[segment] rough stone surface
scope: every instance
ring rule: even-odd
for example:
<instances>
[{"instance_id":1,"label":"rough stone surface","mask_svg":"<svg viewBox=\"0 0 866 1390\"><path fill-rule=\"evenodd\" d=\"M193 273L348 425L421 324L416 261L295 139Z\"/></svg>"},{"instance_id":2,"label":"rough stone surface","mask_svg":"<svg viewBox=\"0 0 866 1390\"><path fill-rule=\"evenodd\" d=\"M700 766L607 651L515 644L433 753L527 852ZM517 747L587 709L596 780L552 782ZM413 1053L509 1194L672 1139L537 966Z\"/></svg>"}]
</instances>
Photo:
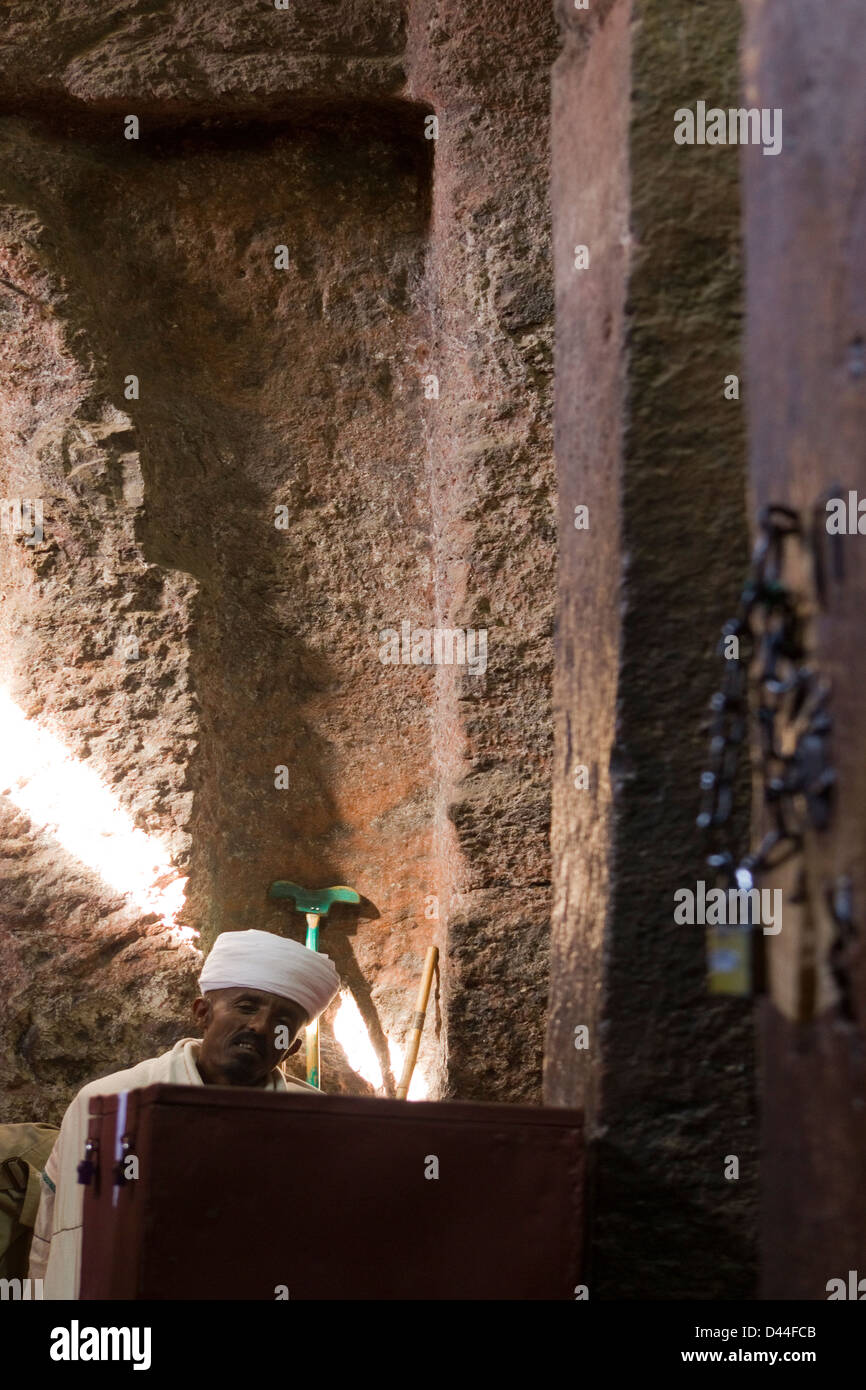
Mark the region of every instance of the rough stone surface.
<instances>
[{"instance_id":1,"label":"rough stone surface","mask_svg":"<svg viewBox=\"0 0 866 1390\"><path fill-rule=\"evenodd\" d=\"M44 540L31 547L24 536L0 535L2 578L2 686L29 717L51 724L71 754L95 772L146 835L162 839L180 872L188 858L192 795L187 772L197 733L185 638L195 586L191 577L149 564L134 534L143 480L133 422L106 392L80 332L80 274L57 226L47 226L43 207L15 179L39 146L19 123L0 132L4 153L0 341L3 497L42 498ZM86 1079L169 1044L176 1035L195 955L160 924L160 919L62 847L65 843L15 806L8 783L0 780L0 965L4 981L2 1089L5 1116L57 1119L71 1091ZM139 639L140 660L127 660L129 636ZM66 807L65 826L77 819L75 802Z\"/></svg>"},{"instance_id":2,"label":"rough stone surface","mask_svg":"<svg viewBox=\"0 0 866 1390\"><path fill-rule=\"evenodd\" d=\"M442 393L429 426L436 624L488 629L489 667L482 679L440 667L433 743L441 777L436 841L447 950L443 964L443 991L448 1019L446 1094L483 1099L540 1100L549 928L549 788L551 745L550 693L555 541L551 416L553 303L548 196L549 71L557 45L554 21L546 0L514 6L495 0L466 6L454 0L427 0L411 7L408 48L412 96L439 114L430 247L433 353Z\"/></svg>"},{"instance_id":3,"label":"rough stone surface","mask_svg":"<svg viewBox=\"0 0 866 1390\"><path fill-rule=\"evenodd\" d=\"M207 0L52 0L22 0L0 6L4 40L0 64L0 102L15 109L65 104L176 119L179 113L207 115L215 110L261 114L279 111L288 99L307 98L317 101L384 99L399 89L405 78L402 62L407 6L400 0L294 0L281 11L261 0L234 0L230 6L213 5Z\"/></svg>"},{"instance_id":4,"label":"rough stone surface","mask_svg":"<svg viewBox=\"0 0 866 1390\"><path fill-rule=\"evenodd\" d=\"M556 427L560 505L554 797L554 911L545 1091L547 1102L585 1105L593 1147L593 1296L628 1298L748 1297L754 1281L755 1166L753 1049L749 1005L709 999L705 989L703 932L673 925L674 891L704 876L695 821L710 695L719 676L713 651L722 622L735 607L747 548L744 511L742 406L723 397L725 375L739 372L739 252L736 150L675 146L674 111L701 98L736 105L738 6L677 0L614 3L582 16L561 5L565 43L554 77L553 190L557 292ZM724 1181L727 1154L740 1156L740 1181ZM574 507L589 506L590 530L574 529ZM574 247L589 246L590 269L575 270ZM576 1050L574 1029L589 1027L589 1049ZM583 764L589 771L589 789L575 788L574 773Z\"/></svg>"},{"instance_id":5,"label":"rough stone surface","mask_svg":"<svg viewBox=\"0 0 866 1390\"><path fill-rule=\"evenodd\" d=\"M3 538L2 684L104 782L188 881L181 924L195 928L205 949L220 930L261 925L302 937L303 919L265 897L272 879L352 883L365 898L361 911L335 910L321 934L356 1001L389 1092L395 1084L388 1044L403 1042L427 944L440 943L445 988L432 999L419 1063L436 1094L539 1099L548 931L549 680L553 537L550 437L551 295L546 197L547 86L553 24L543 3L517 18L504 3L467 18L458 6L400 6L357 4L297 6L291 17L243 4L225 18L205 6L87 6L50 24L17 6L0 74L2 375L3 495L45 498L45 541ZM56 838L22 817L9 796L0 908L12 1000L2 1017L4 1114L56 1119L80 1082L161 1049L183 1030L199 957L174 931L57 848ZM422 665L382 665L379 633L407 620L415 627L487 628L490 652L484 676ZM323 1023L323 1075L328 1090L370 1090L332 1033L333 1014ZM141 115L141 140L123 139L124 114ZM429 110L440 111L440 140L423 138ZM500 75L513 43L522 56L505 84ZM439 400L424 397L428 374L439 377ZM128 374L139 377L139 399L124 398ZM274 246L287 247L288 268L275 268Z\"/></svg>"},{"instance_id":6,"label":"rough stone surface","mask_svg":"<svg viewBox=\"0 0 866 1390\"><path fill-rule=\"evenodd\" d=\"M750 105L783 109L783 154L765 159L757 148L744 151L749 448L751 480L756 506L783 501L808 516L825 493L866 495L863 441L866 424L866 284L862 253L866 238L866 189L861 140L866 125L866 33L862 5L843 0L829 13L813 0L747 2L742 64L745 97ZM839 776L833 820L827 833L807 835L807 858L815 913L839 876L850 876L856 936L853 946L837 943L836 970L851 999L854 1018L846 1023L835 1004L810 1025L790 1022L768 1001L762 1011L761 1044L762 1110L761 1293L766 1299L827 1299L827 1281L864 1271L866 1155L866 956L862 947L866 896L863 813L866 802L866 739L862 695L866 677L862 625L866 580L863 536L840 538L845 582L831 584L814 628L813 664L832 685L832 760Z\"/></svg>"}]
</instances>

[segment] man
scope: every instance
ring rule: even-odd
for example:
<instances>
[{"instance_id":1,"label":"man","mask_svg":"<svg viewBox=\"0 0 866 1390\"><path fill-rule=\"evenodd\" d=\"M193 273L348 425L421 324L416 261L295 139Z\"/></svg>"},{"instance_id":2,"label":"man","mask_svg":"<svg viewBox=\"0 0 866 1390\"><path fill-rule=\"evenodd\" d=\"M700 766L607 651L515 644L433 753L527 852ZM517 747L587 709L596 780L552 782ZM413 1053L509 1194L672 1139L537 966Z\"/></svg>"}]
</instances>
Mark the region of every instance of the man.
<instances>
[{"instance_id":1,"label":"man","mask_svg":"<svg viewBox=\"0 0 866 1390\"><path fill-rule=\"evenodd\" d=\"M85 1085L70 1104L42 1177L42 1190L30 1258L30 1279L43 1278L46 1299L77 1299L80 1279L84 1187L76 1179L87 1136L90 1096L124 1092L156 1083L260 1087L278 1091L303 1090L319 1093L305 1082L284 1079L278 1065L301 1046L300 1031L326 1008L339 990L340 979L330 959L293 941L263 931L251 930L220 934L199 976L200 997L193 1002L193 1016L203 1031L202 1041L184 1037L167 1053Z\"/></svg>"}]
</instances>

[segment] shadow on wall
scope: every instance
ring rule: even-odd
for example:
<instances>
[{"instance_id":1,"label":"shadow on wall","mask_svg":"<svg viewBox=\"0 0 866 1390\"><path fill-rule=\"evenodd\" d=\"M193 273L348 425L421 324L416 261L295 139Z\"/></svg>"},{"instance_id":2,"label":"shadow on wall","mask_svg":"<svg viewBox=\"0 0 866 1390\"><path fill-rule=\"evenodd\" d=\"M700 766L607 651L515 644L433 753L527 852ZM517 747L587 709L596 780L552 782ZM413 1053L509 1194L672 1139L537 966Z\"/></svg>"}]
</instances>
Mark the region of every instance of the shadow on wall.
<instances>
[{"instance_id":1,"label":"shadow on wall","mask_svg":"<svg viewBox=\"0 0 866 1390\"><path fill-rule=\"evenodd\" d=\"M591 1297L618 1300L708 1300L752 1300L756 1297L757 1277L753 1232L739 1228L737 1213L727 1214L724 1205L724 1188L720 1188L715 1211L708 1205L703 1187L691 1191L681 1175L689 1171L672 1160L669 1174L648 1174L647 1167L634 1162L624 1150L607 1140L596 1140L590 1156L594 1195L591 1209L604 1214L596 1219L592 1239L592 1265L588 1274ZM696 1252L704 1252L685 1270L678 1254L685 1231ZM622 1260L621 1251L626 1245L631 1253L628 1267Z\"/></svg>"}]
</instances>

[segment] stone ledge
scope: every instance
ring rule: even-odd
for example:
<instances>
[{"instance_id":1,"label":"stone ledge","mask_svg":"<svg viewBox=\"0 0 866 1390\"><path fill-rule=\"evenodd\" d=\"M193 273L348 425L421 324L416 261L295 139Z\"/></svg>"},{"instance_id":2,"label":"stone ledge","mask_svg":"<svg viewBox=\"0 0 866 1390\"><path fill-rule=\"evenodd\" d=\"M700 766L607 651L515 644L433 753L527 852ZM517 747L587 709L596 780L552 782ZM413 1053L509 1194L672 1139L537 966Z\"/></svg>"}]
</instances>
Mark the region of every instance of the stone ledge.
<instances>
[{"instance_id":1,"label":"stone ledge","mask_svg":"<svg viewBox=\"0 0 866 1390\"><path fill-rule=\"evenodd\" d=\"M396 0L293 0L290 11L270 10L263 0L236 0L229 9L192 0L150 6L146 14L137 0L121 5L80 0L61 4L0 5L0 21L4 36L0 65L0 102L17 106L34 102L138 103L137 115L167 103L175 109L234 110L238 102L289 100L296 96L332 98L342 92L363 99L393 92L403 83L404 5Z\"/></svg>"}]
</instances>

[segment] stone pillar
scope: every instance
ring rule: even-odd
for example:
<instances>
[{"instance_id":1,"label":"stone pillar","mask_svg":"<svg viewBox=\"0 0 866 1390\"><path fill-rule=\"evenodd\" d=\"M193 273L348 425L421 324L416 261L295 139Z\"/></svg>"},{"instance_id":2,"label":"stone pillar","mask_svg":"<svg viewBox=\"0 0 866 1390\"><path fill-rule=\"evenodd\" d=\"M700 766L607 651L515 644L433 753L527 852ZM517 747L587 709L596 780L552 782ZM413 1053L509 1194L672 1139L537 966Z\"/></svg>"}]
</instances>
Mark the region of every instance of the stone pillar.
<instances>
[{"instance_id":1,"label":"stone pillar","mask_svg":"<svg viewBox=\"0 0 866 1390\"><path fill-rule=\"evenodd\" d=\"M747 384L750 474L755 509L771 502L787 503L806 514L834 484L866 496L866 276L862 267L866 235L866 172L864 168L866 25L859 0L840 0L829 8L813 0L745 0L746 27L743 50L743 104L782 111L782 153L768 158L755 146L743 150L747 284ZM819 899L843 877L851 877L855 948L840 938L837 967L854 1016L846 1020L834 1002L812 1023L789 1022L769 1001L762 1007L761 1054L762 1118L761 1293L770 1299L827 1299L829 1280L866 1276L866 1045L866 955L861 948L866 912L866 867L863 820L866 803L866 716L863 705L866 658L861 628L866 582L866 539L855 533L834 542L843 553L845 580L831 583L814 629L813 665L833 683L831 757L839 778L831 828L806 836L812 895Z\"/></svg>"},{"instance_id":2,"label":"stone pillar","mask_svg":"<svg viewBox=\"0 0 866 1390\"><path fill-rule=\"evenodd\" d=\"M487 630L488 658L483 674L439 668L433 728L437 775L437 855L447 1046L444 1094L483 1099L540 1100L549 928L550 687L554 572L554 480L551 454L552 286L548 197L549 68L555 51L555 26L545 0L512 5L501 0L420 0L412 6L407 52L411 96L432 108L438 118L429 258L433 324L428 366L439 379L439 399L427 406L435 584L433 602L437 626Z\"/></svg>"},{"instance_id":3,"label":"stone pillar","mask_svg":"<svg viewBox=\"0 0 866 1390\"><path fill-rule=\"evenodd\" d=\"M741 404L725 398L725 378L739 373L739 216L736 150L674 144L674 111L702 99L721 106L736 104L738 9L733 0L701 7L688 0L592 0L585 13L560 0L562 51L554 70L552 175L556 282L556 447L559 484L559 571L555 685L554 910L545 1100L585 1106L593 1154L590 1298L747 1298L753 1286L756 1171L751 1006L706 994L704 929L673 924L674 892L703 878L702 847L695 828L699 777L706 754L707 706L720 675L714 651L722 622L735 608L747 553ZM739 1157L740 1180L725 1180L727 1156Z\"/></svg>"}]
</instances>

